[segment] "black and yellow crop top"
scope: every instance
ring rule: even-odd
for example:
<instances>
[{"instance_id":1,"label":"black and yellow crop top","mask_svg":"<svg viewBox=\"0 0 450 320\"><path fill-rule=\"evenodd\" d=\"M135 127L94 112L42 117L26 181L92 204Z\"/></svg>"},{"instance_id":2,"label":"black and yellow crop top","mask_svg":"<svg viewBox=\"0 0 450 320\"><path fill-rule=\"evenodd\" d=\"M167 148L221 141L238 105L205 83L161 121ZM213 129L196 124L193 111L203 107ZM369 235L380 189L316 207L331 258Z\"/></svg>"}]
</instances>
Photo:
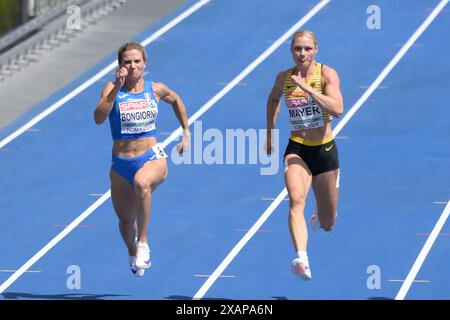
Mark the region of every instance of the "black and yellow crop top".
<instances>
[{"instance_id":1,"label":"black and yellow crop top","mask_svg":"<svg viewBox=\"0 0 450 320\"><path fill-rule=\"evenodd\" d=\"M289 114L289 121L291 126L291 130L294 131L319 128L324 126L324 122L330 122L333 117L331 114L321 109L311 97L305 92L293 81L291 77L296 67L293 68L289 69L286 78L284 82L283 91L285 97L285 101ZM307 82L309 86L323 93L325 89L321 81L322 69L323 64L317 63L315 72Z\"/></svg>"}]
</instances>

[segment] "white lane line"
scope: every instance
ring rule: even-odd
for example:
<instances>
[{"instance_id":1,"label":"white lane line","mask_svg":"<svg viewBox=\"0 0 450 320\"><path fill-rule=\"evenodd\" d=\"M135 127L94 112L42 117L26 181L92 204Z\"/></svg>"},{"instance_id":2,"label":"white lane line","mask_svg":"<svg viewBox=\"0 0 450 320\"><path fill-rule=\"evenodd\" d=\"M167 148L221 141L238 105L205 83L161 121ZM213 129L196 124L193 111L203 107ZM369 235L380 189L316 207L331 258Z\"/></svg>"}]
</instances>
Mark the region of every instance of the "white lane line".
<instances>
[{"instance_id":1,"label":"white lane line","mask_svg":"<svg viewBox=\"0 0 450 320\"><path fill-rule=\"evenodd\" d=\"M210 277L210 275L200 274L196 274L192 276L202 278L206 278ZM219 277L224 278L236 278L236 276L234 275L222 275Z\"/></svg>"},{"instance_id":2,"label":"white lane line","mask_svg":"<svg viewBox=\"0 0 450 320\"><path fill-rule=\"evenodd\" d=\"M365 92L351 108L333 130L333 135L336 136L370 96L405 54L412 45L434 19L439 12L449 0L443 0L433 12L415 32L389 63ZM194 296L193 299L202 299L212 285L250 239L254 236L257 231L273 212L288 194L285 187L252 227L236 245L212 274ZM321 6L327 5L328 1ZM321 2L318 6L323 3Z\"/></svg>"},{"instance_id":3,"label":"white lane line","mask_svg":"<svg viewBox=\"0 0 450 320\"><path fill-rule=\"evenodd\" d=\"M259 229L275 209L288 194L285 188L276 198L269 207L256 222L227 256L207 280L197 292L192 299L201 299L213 284L220 276L221 274L242 248ZM323 8L331 1L329 0L323 0L315 6L302 18L279 38L259 57L242 72L248 72L245 76L277 49L284 43L299 29ZM240 77L240 75L230 83L238 84L242 80L244 76ZM225 86L224 90L228 88Z\"/></svg>"},{"instance_id":4,"label":"white lane line","mask_svg":"<svg viewBox=\"0 0 450 320\"><path fill-rule=\"evenodd\" d=\"M194 296L193 299L202 299L205 294L235 257L236 257L239 252L260 228L280 203L286 197L287 193L285 188L266 210L256 222L238 243L231 251L227 256L206 281Z\"/></svg>"},{"instance_id":5,"label":"white lane line","mask_svg":"<svg viewBox=\"0 0 450 320\"><path fill-rule=\"evenodd\" d=\"M156 32L146 39L141 43L144 46L146 46L152 42L159 38L168 31L187 18L198 10L202 7L210 2L210 0L201 0L196 3L189 8Z\"/></svg>"},{"instance_id":6,"label":"white lane line","mask_svg":"<svg viewBox=\"0 0 450 320\"><path fill-rule=\"evenodd\" d=\"M415 278L428 254L431 249L443 226L447 220L450 213L450 199L445 208L423 247L421 251L415 261L408 275L402 285L395 299L396 300L403 300L408 292Z\"/></svg>"},{"instance_id":7,"label":"white lane line","mask_svg":"<svg viewBox=\"0 0 450 320\"><path fill-rule=\"evenodd\" d=\"M0 295L5 290L21 276L33 265L43 256L68 234L75 228L95 210L105 201L111 196L109 191L100 198L95 202L79 216L74 220L62 231L54 238L23 265L3 283L0 286Z\"/></svg>"},{"instance_id":8,"label":"white lane line","mask_svg":"<svg viewBox=\"0 0 450 320\"><path fill-rule=\"evenodd\" d=\"M396 300L403 300L410 289L411 285L424 261L436 239L449 215L450 211L450 200L446 206L440 218L436 224L426 242L409 273L405 281L401 287L395 299ZM414 42L426 29L433 21L441 11L442 11L449 1L450 0L442 0L435 8L430 14L425 21L413 35L411 38L414 38ZM411 40L406 43L412 45Z\"/></svg>"},{"instance_id":9,"label":"white lane line","mask_svg":"<svg viewBox=\"0 0 450 320\"><path fill-rule=\"evenodd\" d=\"M269 197L261 197L261 200L270 201L272 201L276 199L277 198ZM284 201L289 201L289 199L287 198L285 199L282 200Z\"/></svg>"},{"instance_id":10,"label":"white lane line","mask_svg":"<svg viewBox=\"0 0 450 320\"><path fill-rule=\"evenodd\" d=\"M73 221L60 233L31 258L9 278L5 282L0 285L0 294L2 293L35 263L76 227L110 197L110 189L79 216ZM81 92L114 68L117 64L117 62L113 62L93 77L53 105L8 137L0 142L0 148L13 140L28 129L51 113L56 110L65 103ZM185 11L141 43L146 45L155 40L155 34L159 35L163 34L176 25L210 1L211 0L203 0L198 2ZM164 141L167 142L168 138Z\"/></svg>"},{"instance_id":11,"label":"white lane line","mask_svg":"<svg viewBox=\"0 0 450 320\"><path fill-rule=\"evenodd\" d=\"M1 269L0 272L5 273L13 273L17 271L18 270L10 269ZM39 270L28 270L24 272L28 273L40 273L43 271Z\"/></svg>"},{"instance_id":12,"label":"white lane line","mask_svg":"<svg viewBox=\"0 0 450 320\"><path fill-rule=\"evenodd\" d=\"M248 83L247 82L242 82L237 85L238 86L246 86L244 87L248 86ZM218 85L220 86L224 86L228 84L228 82L219 82Z\"/></svg>"},{"instance_id":13,"label":"white lane line","mask_svg":"<svg viewBox=\"0 0 450 320\"><path fill-rule=\"evenodd\" d=\"M377 88L396 65L403 57L411 47L414 43L427 28L435 18L438 14L445 6L449 0L443 0L427 18L414 33L408 40L405 44L397 53L394 57L378 76L376 79L355 104L344 117L337 125L335 129L336 132L335 135L340 131L368 98Z\"/></svg>"},{"instance_id":14,"label":"white lane line","mask_svg":"<svg viewBox=\"0 0 450 320\"><path fill-rule=\"evenodd\" d=\"M412 282L417 283L429 283L432 281L430 280L415 280ZM403 282L406 280L400 279L388 279L388 282Z\"/></svg>"},{"instance_id":15,"label":"white lane line","mask_svg":"<svg viewBox=\"0 0 450 320\"><path fill-rule=\"evenodd\" d=\"M113 61L95 75L86 81L62 98L53 104L7 137L0 141L0 149L27 131L39 122L58 109L73 98L75 97L114 69L117 65L117 61ZM168 23L140 43L144 46L149 44L178 24L209 2L211 0L201 0L176 17Z\"/></svg>"},{"instance_id":16,"label":"white lane line","mask_svg":"<svg viewBox=\"0 0 450 320\"><path fill-rule=\"evenodd\" d=\"M366 89L370 87L367 85L359 85L358 88L362 89ZM377 87L377 89L387 89L390 87L386 86L381 86Z\"/></svg>"}]
</instances>

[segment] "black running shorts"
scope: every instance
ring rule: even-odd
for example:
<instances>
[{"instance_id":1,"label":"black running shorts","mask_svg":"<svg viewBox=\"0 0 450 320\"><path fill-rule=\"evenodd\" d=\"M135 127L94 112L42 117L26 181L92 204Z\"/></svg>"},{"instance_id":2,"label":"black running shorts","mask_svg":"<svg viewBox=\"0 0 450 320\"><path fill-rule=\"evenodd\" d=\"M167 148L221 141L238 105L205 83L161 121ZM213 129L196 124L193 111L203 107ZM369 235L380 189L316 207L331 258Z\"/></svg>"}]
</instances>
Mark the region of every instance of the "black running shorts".
<instances>
[{"instance_id":1,"label":"black running shorts","mask_svg":"<svg viewBox=\"0 0 450 320\"><path fill-rule=\"evenodd\" d=\"M311 146L305 145L289 139L289 142L287 146L285 151L284 158L289 154L294 154L299 156L307 165L313 176L315 176L328 171L332 171L338 169L339 167L338 151L337 146L334 140L319 146Z\"/></svg>"}]
</instances>

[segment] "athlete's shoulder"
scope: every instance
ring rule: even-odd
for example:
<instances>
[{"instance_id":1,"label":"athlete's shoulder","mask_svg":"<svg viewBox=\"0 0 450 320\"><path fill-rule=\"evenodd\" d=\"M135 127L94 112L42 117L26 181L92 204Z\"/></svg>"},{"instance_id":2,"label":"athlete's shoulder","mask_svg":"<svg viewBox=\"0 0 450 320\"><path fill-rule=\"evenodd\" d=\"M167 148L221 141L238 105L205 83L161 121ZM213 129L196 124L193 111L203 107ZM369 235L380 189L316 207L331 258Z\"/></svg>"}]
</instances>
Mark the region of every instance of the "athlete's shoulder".
<instances>
[{"instance_id":1,"label":"athlete's shoulder","mask_svg":"<svg viewBox=\"0 0 450 320\"><path fill-rule=\"evenodd\" d=\"M152 81L151 83L153 87L153 89L159 88L158 89L162 87L165 87L165 85L161 82Z\"/></svg>"},{"instance_id":2,"label":"athlete's shoulder","mask_svg":"<svg viewBox=\"0 0 450 320\"><path fill-rule=\"evenodd\" d=\"M164 83L160 82L151 82L153 90L157 95L165 95L165 93L169 90L167 86Z\"/></svg>"},{"instance_id":3,"label":"athlete's shoulder","mask_svg":"<svg viewBox=\"0 0 450 320\"><path fill-rule=\"evenodd\" d=\"M292 73L292 70L295 68L290 68L285 70L284 70L278 73L276 78L276 82L279 84L283 84L290 73Z\"/></svg>"},{"instance_id":4,"label":"athlete's shoulder","mask_svg":"<svg viewBox=\"0 0 450 320\"><path fill-rule=\"evenodd\" d=\"M332 76L337 75L337 71L333 68L327 65L323 64L322 63L322 67L321 71L323 76Z\"/></svg>"},{"instance_id":5,"label":"athlete's shoulder","mask_svg":"<svg viewBox=\"0 0 450 320\"><path fill-rule=\"evenodd\" d=\"M295 68L296 67L291 67L287 69L282 71L277 75L282 78L286 78L288 75L292 73Z\"/></svg>"},{"instance_id":6,"label":"athlete's shoulder","mask_svg":"<svg viewBox=\"0 0 450 320\"><path fill-rule=\"evenodd\" d=\"M331 67L323 64L322 67L321 73L323 81L323 82L328 83L339 81L339 77L337 71Z\"/></svg>"}]
</instances>

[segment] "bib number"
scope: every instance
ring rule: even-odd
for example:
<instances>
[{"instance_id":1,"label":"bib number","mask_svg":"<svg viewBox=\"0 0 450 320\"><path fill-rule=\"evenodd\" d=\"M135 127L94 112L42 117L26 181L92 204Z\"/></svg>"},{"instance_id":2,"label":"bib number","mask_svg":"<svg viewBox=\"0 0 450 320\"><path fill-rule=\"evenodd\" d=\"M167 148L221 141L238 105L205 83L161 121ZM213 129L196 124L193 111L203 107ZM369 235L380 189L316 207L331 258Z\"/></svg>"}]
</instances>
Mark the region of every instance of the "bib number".
<instances>
[{"instance_id":1,"label":"bib number","mask_svg":"<svg viewBox=\"0 0 450 320\"><path fill-rule=\"evenodd\" d=\"M163 148L161 143L158 143L152 147L153 152L154 151L156 159L167 158L168 156L165 152Z\"/></svg>"}]
</instances>

